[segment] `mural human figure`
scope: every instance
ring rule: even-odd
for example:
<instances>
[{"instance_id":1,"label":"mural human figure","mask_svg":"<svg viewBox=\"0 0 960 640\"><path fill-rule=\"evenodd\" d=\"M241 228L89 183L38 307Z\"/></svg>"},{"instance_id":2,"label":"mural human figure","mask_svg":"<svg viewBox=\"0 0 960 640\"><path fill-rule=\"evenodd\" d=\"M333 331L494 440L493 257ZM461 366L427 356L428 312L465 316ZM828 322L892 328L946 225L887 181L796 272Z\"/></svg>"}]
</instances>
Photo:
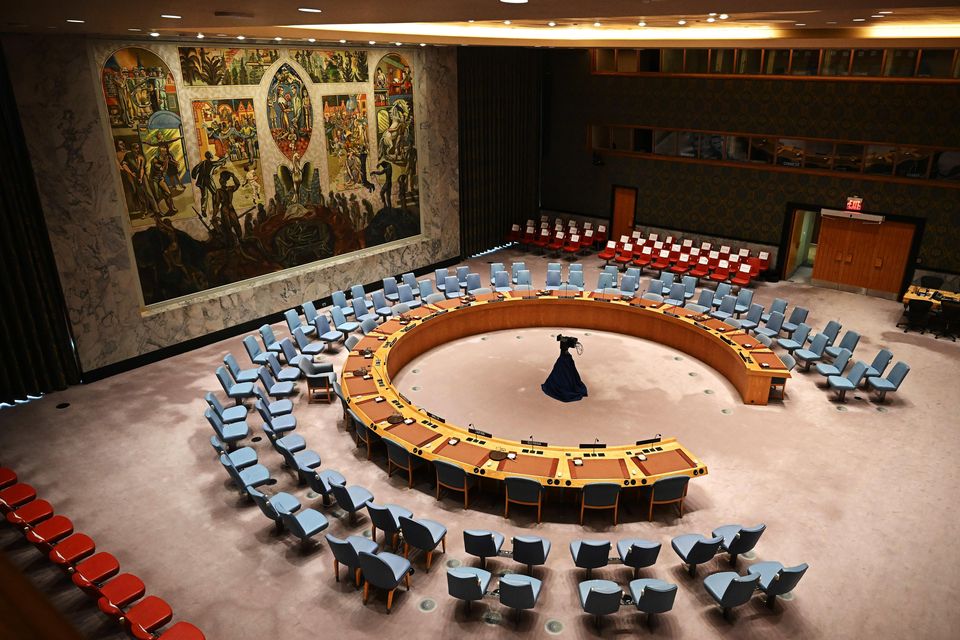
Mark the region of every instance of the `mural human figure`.
<instances>
[{"instance_id":1,"label":"mural human figure","mask_svg":"<svg viewBox=\"0 0 960 640\"><path fill-rule=\"evenodd\" d=\"M145 217L148 213L159 214L159 208L150 185L149 174L149 168L141 147L137 144L134 149L137 180L139 190L142 195L147 206L144 210L142 217Z\"/></svg>"},{"instance_id":2,"label":"mural human figure","mask_svg":"<svg viewBox=\"0 0 960 640\"><path fill-rule=\"evenodd\" d=\"M223 166L226 162L228 158L224 157L218 160L214 160L214 155L209 151L204 152L204 160L193 167L190 174L200 191L200 215L205 217L208 200L213 199L214 210L216 207L216 187L213 176L214 171Z\"/></svg>"},{"instance_id":3,"label":"mural human figure","mask_svg":"<svg viewBox=\"0 0 960 640\"><path fill-rule=\"evenodd\" d=\"M378 170L371 171L371 175L383 175L383 184L380 190L381 199L385 208L392 208L392 180L393 166L388 162L383 160L378 163Z\"/></svg>"},{"instance_id":4,"label":"mural human figure","mask_svg":"<svg viewBox=\"0 0 960 640\"><path fill-rule=\"evenodd\" d=\"M233 204L233 196L241 185L237 177L230 171L222 171L219 175L219 185L217 191L217 200L219 204L219 221L226 237L232 231L237 242L244 238L239 218Z\"/></svg>"},{"instance_id":5,"label":"mural human figure","mask_svg":"<svg viewBox=\"0 0 960 640\"><path fill-rule=\"evenodd\" d=\"M155 202L163 201L167 206L167 210L164 216L171 216L178 212L174 204L171 191L165 180L167 173L167 164L158 152L150 162L149 176L151 189Z\"/></svg>"},{"instance_id":6,"label":"mural human figure","mask_svg":"<svg viewBox=\"0 0 960 640\"><path fill-rule=\"evenodd\" d=\"M123 140L117 140L116 147L116 152L119 166L122 178L129 190L135 207L142 211L147 210L146 196L142 193L138 176L139 168L136 154L128 148Z\"/></svg>"},{"instance_id":7,"label":"mural human figure","mask_svg":"<svg viewBox=\"0 0 960 640\"><path fill-rule=\"evenodd\" d=\"M252 193L252 200L253 204L259 204L262 198L261 187L256 169L251 163L244 166L245 175L244 186L250 185Z\"/></svg>"}]
</instances>

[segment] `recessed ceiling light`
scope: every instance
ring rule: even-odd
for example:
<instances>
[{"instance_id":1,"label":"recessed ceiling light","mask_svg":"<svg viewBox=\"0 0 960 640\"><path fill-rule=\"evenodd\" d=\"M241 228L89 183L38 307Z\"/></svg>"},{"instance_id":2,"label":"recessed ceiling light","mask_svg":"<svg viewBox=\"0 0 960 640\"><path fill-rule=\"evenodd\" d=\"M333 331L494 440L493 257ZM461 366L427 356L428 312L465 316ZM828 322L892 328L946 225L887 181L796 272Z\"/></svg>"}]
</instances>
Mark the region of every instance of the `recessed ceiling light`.
<instances>
[{"instance_id":1,"label":"recessed ceiling light","mask_svg":"<svg viewBox=\"0 0 960 640\"><path fill-rule=\"evenodd\" d=\"M513 23L509 20L505 20L504 19L503 24L507 25L511 25Z\"/></svg>"},{"instance_id":2,"label":"recessed ceiling light","mask_svg":"<svg viewBox=\"0 0 960 640\"><path fill-rule=\"evenodd\" d=\"M202 39L206 36L202 33L199 33L195 36L199 39Z\"/></svg>"},{"instance_id":3,"label":"recessed ceiling light","mask_svg":"<svg viewBox=\"0 0 960 640\"><path fill-rule=\"evenodd\" d=\"M871 15L871 18L883 18L886 16L882 14L877 14L875 15Z\"/></svg>"},{"instance_id":4,"label":"recessed ceiling light","mask_svg":"<svg viewBox=\"0 0 960 640\"><path fill-rule=\"evenodd\" d=\"M276 42L282 41L282 37L277 36L277 37L274 38L274 41L278 41Z\"/></svg>"},{"instance_id":5,"label":"recessed ceiling light","mask_svg":"<svg viewBox=\"0 0 960 640\"><path fill-rule=\"evenodd\" d=\"M637 23L639 27L645 27L647 23L645 21L641 21Z\"/></svg>"},{"instance_id":6,"label":"recessed ceiling light","mask_svg":"<svg viewBox=\"0 0 960 640\"><path fill-rule=\"evenodd\" d=\"M142 31L141 29L137 28L128 28L127 30L131 32L138 32Z\"/></svg>"},{"instance_id":7,"label":"recessed ceiling light","mask_svg":"<svg viewBox=\"0 0 960 640\"><path fill-rule=\"evenodd\" d=\"M398 46L402 46L402 42L395 42L395 45Z\"/></svg>"},{"instance_id":8,"label":"recessed ceiling light","mask_svg":"<svg viewBox=\"0 0 960 640\"><path fill-rule=\"evenodd\" d=\"M237 38L235 39L241 40L245 40L245 36L241 35L239 35L235 37Z\"/></svg>"},{"instance_id":9,"label":"recessed ceiling light","mask_svg":"<svg viewBox=\"0 0 960 640\"><path fill-rule=\"evenodd\" d=\"M423 47L427 46L426 43L420 43L421 44L419 46Z\"/></svg>"},{"instance_id":10,"label":"recessed ceiling light","mask_svg":"<svg viewBox=\"0 0 960 640\"><path fill-rule=\"evenodd\" d=\"M155 32L151 32L148 34L152 37L159 37L161 33L153 31Z\"/></svg>"},{"instance_id":11,"label":"recessed ceiling light","mask_svg":"<svg viewBox=\"0 0 960 640\"><path fill-rule=\"evenodd\" d=\"M512 4L525 4L529 1L527 0L499 0L503 3Z\"/></svg>"},{"instance_id":12,"label":"recessed ceiling light","mask_svg":"<svg viewBox=\"0 0 960 640\"><path fill-rule=\"evenodd\" d=\"M549 27L554 27L558 24L556 22L552 21L551 21L547 23Z\"/></svg>"},{"instance_id":13,"label":"recessed ceiling light","mask_svg":"<svg viewBox=\"0 0 960 640\"><path fill-rule=\"evenodd\" d=\"M376 45L376 41L372 40L370 40L369 43L371 45Z\"/></svg>"},{"instance_id":14,"label":"recessed ceiling light","mask_svg":"<svg viewBox=\"0 0 960 640\"><path fill-rule=\"evenodd\" d=\"M321 9L305 7L300 7L302 8L298 8L298 11L306 13L321 13L322 11Z\"/></svg>"},{"instance_id":15,"label":"recessed ceiling light","mask_svg":"<svg viewBox=\"0 0 960 640\"><path fill-rule=\"evenodd\" d=\"M718 16L720 20L725 20L729 18L729 15L725 13L722 13Z\"/></svg>"},{"instance_id":16,"label":"recessed ceiling light","mask_svg":"<svg viewBox=\"0 0 960 640\"><path fill-rule=\"evenodd\" d=\"M708 17L705 21L709 23L713 23L717 20L716 19L712 17Z\"/></svg>"},{"instance_id":17,"label":"recessed ceiling light","mask_svg":"<svg viewBox=\"0 0 960 640\"><path fill-rule=\"evenodd\" d=\"M879 14L883 14L887 15L895 13L892 11L878 11Z\"/></svg>"},{"instance_id":18,"label":"recessed ceiling light","mask_svg":"<svg viewBox=\"0 0 960 640\"><path fill-rule=\"evenodd\" d=\"M837 21L827 21L826 25L827 24L834 25L838 24Z\"/></svg>"},{"instance_id":19,"label":"recessed ceiling light","mask_svg":"<svg viewBox=\"0 0 960 640\"><path fill-rule=\"evenodd\" d=\"M342 44L346 44L347 42L347 40L345 39L341 39L338 41Z\"/></svg>"},{"instance_id":20,"label":"recessed ceiling light","mask_svg":"<svg viewBox=\"0 0 960 640\"><path fill-rule=\"evenodd\" d=\"M473 19L468 19L468 23L473 23L476 21Z\"/></svg>"},{"instance_id":21,"label":"recessed ceiling light","mask_svg":"<svg viewBox=\"0 0 960 640\"><path fill-rule=\"evenodd\" d=\"M85 23L85 21L81 19L66 19L66 22L69 23L77 24L81 24Z\"/></svg>"},{"instance_id":22,"label":"recessed ceiling light","mask_svg":"<svg viewBox=\"0 0 960 640\"><path fill-rule=\"evenodd\" d=\"M851 20L854 22L863 22L867 19L861 18Z\"/></svg>"},{"instance_id":23,"label":"recessed ceiling light","mask_svg":"<svg viewBox=\"0 0 960 640\"><path fill-rule=\"evenodd\" d=\"M594 22L593 25L595 27L600 27L603 25L599 22Z\"/></svg>"},{"instance_id":24,"label":"recessed ceiling light","mask_svg":"<svg viewBox=\"0 0 960 640\"><path fill-rule=\"evenodd\" d=\"M680 20L678 20L677 24L682 26L686 24L687 23L686 20L682 19Z\"/></svg>"},{"instance_id":25,"label":"recessed ceiling light","mask_svg":"<svg viewBox=\"0 0 960 640\"><path fill-rule=\"evenodd\" d=\"M161 14L160 18L171 19L182 19L182 16L174 14Z\"/></svg>"},{"instance_id":26,"label":"recessed ceiling light","mask_svg":"<svg viewBox=\"0 0 960 640\"><path fill-rule=\"evenodd\" d=\"M316 41L316 39L314 38L308 38L307 41L311 43L317 42ZM345 41L340 41L343 42Z\"/></svg>"},{"instance_id":27,"label":"recessed ceiling light","mask_svg":"<svg viewBox=\"0 0 960 640\"><path fill-rule=\"evenodd\" d=\"M795 23L795 26L800 27L806 26L806 23Z\"/></svg>"},{"instance_id":28,"label":"recessed ceiling light","mask_svg":"<svg viewBox=\"0 0 960 640\"><path fill-rule=\"evenodd\" d=\"M717 14L716 12L712 12L708 14L708 16L713 17L717 16Z\"/></svg>"}]
</instances>

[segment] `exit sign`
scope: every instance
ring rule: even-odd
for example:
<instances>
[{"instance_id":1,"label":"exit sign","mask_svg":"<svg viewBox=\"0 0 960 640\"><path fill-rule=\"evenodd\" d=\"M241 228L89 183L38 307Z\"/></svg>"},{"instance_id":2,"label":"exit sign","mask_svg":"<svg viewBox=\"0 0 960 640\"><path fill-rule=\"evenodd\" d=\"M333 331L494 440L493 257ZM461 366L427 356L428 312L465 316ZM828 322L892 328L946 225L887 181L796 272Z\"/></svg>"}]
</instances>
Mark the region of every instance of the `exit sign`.
<instances>
[{"instance_id":1,"label":"exit sign","mask_svg":"<svg viewBox=\"0 0 960 640\"><path fill-rule=\"evenodd\" d=\"M854 211L858 212L863 210L863 198L858 196L848 196L846 200L846 211Z\"/></svg>"}]
</instances>

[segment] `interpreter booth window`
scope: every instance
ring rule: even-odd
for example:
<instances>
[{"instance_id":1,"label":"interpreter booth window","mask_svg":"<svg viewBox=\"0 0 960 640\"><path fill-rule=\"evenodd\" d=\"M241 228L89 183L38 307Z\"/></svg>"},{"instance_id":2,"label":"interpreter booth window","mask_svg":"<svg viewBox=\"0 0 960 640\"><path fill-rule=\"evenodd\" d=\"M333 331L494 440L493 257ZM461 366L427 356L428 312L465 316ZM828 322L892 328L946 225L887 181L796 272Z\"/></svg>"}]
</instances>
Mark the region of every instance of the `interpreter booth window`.
<instances>
[{"instance_id":1,"label":"interpreter booth window","mask_svg":"<svg viewBox=\"0 0 960 640\"><path fill-rule=\"evenodd\" d=\"M849 144L838 144L836 150L833 169L836 171L847 172L861 172L863 164L863 145Z\"/></svg>"},{"instance_id":2,"label":"interpreter booth window","mask_svg":"<svg viewBox=\"0 0 960 640\"><path fill-rule=\"evenodd\" d=\"M710 73L733 74L734 70L735 55L736 51L733 49L711 49Z\"/></svg>"},{"instance_id":3,"label":"interpreter booth window","mask_svg":"<svg viewBox=\"0 0 960 640\"><path fill-rule=\"evenodd\" d=\"M738 74L751 75L757 75L761 73L763 54L763 50L759 49L741 49L737 60L736 69Z\"/></svg>"},{"instance_id":4,"label":"interpreter booth window","mask_svg":"<svg viewBox=\"0 0 960 640\"><path fill-rule=\"evenodd\" d=\"M830 169L832 164L834 151L834 143L823 141L807 141L804 159L804 164L805 168L814 169Z\"/></svg>"},{"instance_id":5,"label":"interpreter booth window","mask_svg":"<svg viewBox=\"0 0 960 640\"><path fill-rule=\"evenodd\" d=\"M791 75L808 76L817 75L820 56L820 49L795 49L793 52L791 66Z\"/></svg>"},{"instance_id":6,"label":"interpreter booth window","mask_svg":"<svg viewBox=\"0 0 960 640\"><path fill-rule=\"evenodd\" d=\"M600 72L614 72L616 69L616 53L614 49L598 49L596 55L596 69Z\"/></svg>"},{"instance_id":7,"label":"interpreter booth window","mask_svg":"<svg viewBox=\"0 0 960 640\"><path fill-rule=\"evenodd\" d=\"M678 152L677 153L678 136L676 132L670 131L656 131L654 135L654 153L659 155L676 156Z\"/></svg>"},{"instance_id":8,"label":"interpreter booth window","mask_svg":"<svg viewBox=\"0 0 960 640\"><path fill-rule=\"evenodd\" d=\"M895 158L896 148L892 146L882 145L868 145L865 152L864 169L865 173L880 175L892 175Z\"/></svg>"},{"instance_id":9,"label":"interpreter booth window","mask_svg":"<svg viewBox=\"0 0 960 640\"><path fill-rule=\"evenodd\" d=\"M778 143L776 165L799 168L804 166L804 153L807 142L805 140L793 139L781 139Z\"/></svg>"},{"instance_id":10,"label":"interpreter booth window","mask_svg":"<svg viewBox=\"0 0 960 640\"><path fill-rule=\"evenodd\" d=\"M906 147L901 147L897 153L895 167L895 175L902 177L913 178L928 178L930 167L930 163L932 155L929 150L920 148Z\"/></svg>"},{"instance_id":11,"label":"interpreter booth window","mask_svg":"<svg viewBox=\"0 0 960 640\"><path fill-rule=\"evenodd\" d=\"M918 77L947 78L951 76L955 52L953 49L922 49L921 56L916 76Z\"/></svg>"},{"instance_id":12,"label":"interpreter booth window","mask_svg":"<svg viewBox=\"0 0 960 640\"><path fill-rule=\"evenodd\" d=\"M858 49L854 51L851 73L852 76L881 76L884 53L884 49Z\"/></svg>"},{"instance_id":13,"label":"interpreter booth window","mask_svg":"<svg viewBox=\"0 0 960 640\"><path fill-rule=\"evenodd\" d=\"M829 76L846 76L850 74L851 49L829 49L824 52L823 63L820 70L820 75Z\"/></svg>"},{"instance_id":14,"label":"interpreter booth window","mask_svg":"<svg viewBox=\"0 0 960 640\"><path fill-rule=\"evenodd\" d=\"M726 136L726 159L732 161L745 162L749 162L749 147L750 145L749 138L744 136Z\"/></svg>"}]
</instances>

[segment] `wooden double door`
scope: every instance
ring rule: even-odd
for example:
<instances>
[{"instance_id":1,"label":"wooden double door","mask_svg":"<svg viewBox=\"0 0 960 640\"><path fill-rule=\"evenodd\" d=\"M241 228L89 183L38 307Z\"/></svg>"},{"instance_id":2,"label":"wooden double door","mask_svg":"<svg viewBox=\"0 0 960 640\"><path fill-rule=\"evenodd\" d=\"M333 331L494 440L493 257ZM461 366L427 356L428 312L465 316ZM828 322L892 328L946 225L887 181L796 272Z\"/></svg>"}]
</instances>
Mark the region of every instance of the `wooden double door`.
<instances>
[{"instance_id":1,"label":"wooden double door","mask_svg":"<svg viewBox=\"0 0 960 640\"><path fill-rule=\"evenodd\" d=\"M881 223L869 222L855 219L824 216L821 221L816 258L814 262L813 279L866 290L894 294L899 294L909 257L916 226L910 223L885 221Z\"/></svg>"}]
</instances>

